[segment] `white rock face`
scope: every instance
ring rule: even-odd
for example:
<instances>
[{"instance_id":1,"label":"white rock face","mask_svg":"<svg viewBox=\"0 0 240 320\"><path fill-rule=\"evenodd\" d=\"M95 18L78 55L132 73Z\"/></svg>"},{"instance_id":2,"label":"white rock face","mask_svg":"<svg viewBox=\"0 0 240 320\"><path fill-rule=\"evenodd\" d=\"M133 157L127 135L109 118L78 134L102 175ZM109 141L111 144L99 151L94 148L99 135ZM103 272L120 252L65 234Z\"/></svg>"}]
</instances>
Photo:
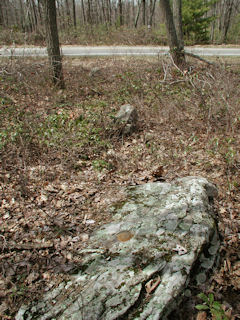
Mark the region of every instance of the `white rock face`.
<instances>
[{"instance_id":1,"label":"white rock face","mask_svg":"<svg viewBox=\"0 0 240 320\"><path fill-rule=\"evenodd\" d=\"M217 192L216 187L203 178L195 177L188 177L169 183L148 183L144 185L128 188L126 202L118 203L113 209L113 222L103 226L93 234L86 248L80 252L83 260L82 267L69 283L63 283L56 289L48 292L38 304L21 307L15 320L28 319L54 319L99 320L128 319L141 320L145 319L152 320L165 319L168 313L172 311L191 279L190 274L193 264L198 261L199 267L194 281L201 279L208 269L213 265L219 243L216 231L214 217L212 212L211 203ZM203 254L208 250L208 258Z\"/></svg>"},{"instance_id":2,"label":"white rock face","mask_svg":"<svg viewBox=\"0 0 240 320\"><path fill-rule=\"evenodd\" d=\"M124 104L126 105L122 105L120 109L115 118L116 123L120 124L122 125L121 132L119 132L123 135L128 135L130 134L136 129L138 120L138 115L137 111L135 107L129 104Z\"/></svg>"}]
</instances>

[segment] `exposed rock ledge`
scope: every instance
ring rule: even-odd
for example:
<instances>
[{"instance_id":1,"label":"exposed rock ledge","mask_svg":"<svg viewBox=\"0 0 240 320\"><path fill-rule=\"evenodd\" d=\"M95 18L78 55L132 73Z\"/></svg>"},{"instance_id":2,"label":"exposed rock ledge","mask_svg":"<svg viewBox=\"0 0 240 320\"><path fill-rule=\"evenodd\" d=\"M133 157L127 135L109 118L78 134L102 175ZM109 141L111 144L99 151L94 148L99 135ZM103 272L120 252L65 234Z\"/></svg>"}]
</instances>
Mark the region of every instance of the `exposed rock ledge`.
<instances>
[{"instance_id":1,"label":"exposed rock ledge","mask_svg":"<svg viewBox=\"0 0 240 320\"><path fill-rule=\"evenodd\" d=\"M21 306L15 320L26 319L72 319L81 320L146 319L151 320L164 319L174 307L188 284L192 267L197 261L202 270L197 276L199 282L204 281L204 270L209 268L213 265L218 246L215 223L210 203L217 193L216 188L204 178L194 177L187 177L182 179L178 179L171 183L148 183L144 185L128 188L128 196L125 202L119 203L113 208L113 222L103 226L93 234L86 248L79 253L83 257L81 270L76 274L71 276L72 280L67 283L61 283L59 287L46 293L42 300L33 305ZM203 250L208 253L208 259L204 255Z\"/></svg>"}]
</instances>

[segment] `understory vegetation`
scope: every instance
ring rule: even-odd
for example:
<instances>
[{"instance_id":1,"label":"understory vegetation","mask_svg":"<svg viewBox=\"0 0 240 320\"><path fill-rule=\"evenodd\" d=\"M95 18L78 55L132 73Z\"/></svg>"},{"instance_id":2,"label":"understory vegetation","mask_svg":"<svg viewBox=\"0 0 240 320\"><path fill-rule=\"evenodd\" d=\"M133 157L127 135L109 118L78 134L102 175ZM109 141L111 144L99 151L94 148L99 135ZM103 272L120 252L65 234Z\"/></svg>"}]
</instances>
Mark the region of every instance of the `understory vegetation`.
<instances>
[{"instance_id":1,"label":"understory vegetation","mask_svg":"<svg viewBox=\"0 0 240 320\"><path fill-rule=\"evenodd\" d=\"M128 46L141 45L166 46L168 44L165 27L163 23L159 23L155 26L150 28L146 26L141 26L137 28L132 28L125 26L117 27L106 24L98 25L79 26L75 28L71 27L65 27L63 30L59 29L59 37L61 45L98 45L130 45ZM2 28L0 25L0 43L6 46L14 46L23 45L27 46L32 45L45 46L45 32L44 28L39 28L38 30L31 32L23 32L18 27ZM186 18L186 27L184 27L184 37L185 45L206 44L222 44L221 35L216 31L214 41L209 39L209 28L205 28L205 25L200 24L200 28L195 22L195 16L190 15L191 11L188 11L189 15ZM229 29L228 38L223 42L226 44L239 45L239 24L235 24ZM189 21L193 21L192 25Z\"/></svg>"},{"instance_id":2,"label":"understory vegetation","mask_svg":"<svg viewBox=\"0 0 240 320\"><path fill-rule=\"evenodd\" d=\"M21 303L36 299L48 288L56 285L77 269L82 260L76 252L87 242L91 232L102 224L112 219L107 208L122 196L115 190L121 186L135 185L157 180L155 173L161 171L161 179L170 181L174 178L193 175L205 177L217 185L219 193L215 203L218 227L221 237L220 260L219 265L207 283L200 287L197 292L214 293L215 299L222 303L228 319L237 319L233 316L240 313L240 306L237 292L240 288L239 238L240 184L240 85L239 81L240 65L238 60L218 61L211 65L191 59L183 72L174 66L169 58L65 58L63 62L66 90L58 90L50 84L47 59L13 58L0 59L0 195L1 199L0 248L0 318L12 320ZM120 106L127 103L134 105L139 113L138 130L130 136L120 136L121 129L113 120ZM185 309L179 310L179 318L195 319L198 311L193 307L189 313ZM201 303L197 295L192 297L193 305Z\"/></svg>"},{"instance_id":3,"label":"understory vegetation","mask_svg":"<svg viewBox=\"0 0 240 320\"><path fill-rule=\"evenodd\" d=\"M59 37L62 45L167 45L167 39L164 24L159 24L158 27L149 29L146 25L135 29L126 27L118 27L106 25L102 25L92 25L77 27L78 28L67 27L63 30L59 30ZM45 31L43 28L33 32L23 32L18 28L0 28L0 42L5 45L45 45Z\"/></svg>"}]
</instances>

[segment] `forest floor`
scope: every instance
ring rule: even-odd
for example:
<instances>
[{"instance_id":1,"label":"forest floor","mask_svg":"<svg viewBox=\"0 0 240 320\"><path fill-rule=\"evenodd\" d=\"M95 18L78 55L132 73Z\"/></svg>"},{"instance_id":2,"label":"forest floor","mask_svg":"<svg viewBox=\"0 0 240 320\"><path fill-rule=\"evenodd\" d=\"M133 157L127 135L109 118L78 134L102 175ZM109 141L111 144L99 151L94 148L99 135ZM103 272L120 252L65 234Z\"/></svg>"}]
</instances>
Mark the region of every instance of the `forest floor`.
<instances>
[{"instance_id":1,"label":"forest floor","mask_svg":"<svg viewBox=\"0 0 240 320\"><path fill-rule=\"evenodd\" d=\"M0 185L1 190L0 225L0 319L12 319L22 303L37 299L49 288L57 285L78 267L81 262L77 252L88 240L92 232L102 224L111 220L108 208L122 196L115 191L120 186L136 185L157 180L156 172L161 172L161 179L171 182L174 178L188 176L203 176L217 185L219 192L214 204L221 238L220 263L206 284L196 289L196 294L201 292L214 294L215 299L221 302L226 312L227 319L240 319L240 301L239 297L240 283L239 229L240 195L240 61L231 65L223 62L212 65L188 59L188 66L182 71L175 67L169 58L99 58L63 59L66 90L60 90L53 87L49 80L49 72L46 59L13 58L0 60ZM134 104L139 114L139 129L129 137L122 137L118 126L112 121L120 106L126 103ZM176 319L211 319L209 314L198 315L195 305L201 301L194 294L185 307L179 308Z\"/></svg>"}]
</instances>

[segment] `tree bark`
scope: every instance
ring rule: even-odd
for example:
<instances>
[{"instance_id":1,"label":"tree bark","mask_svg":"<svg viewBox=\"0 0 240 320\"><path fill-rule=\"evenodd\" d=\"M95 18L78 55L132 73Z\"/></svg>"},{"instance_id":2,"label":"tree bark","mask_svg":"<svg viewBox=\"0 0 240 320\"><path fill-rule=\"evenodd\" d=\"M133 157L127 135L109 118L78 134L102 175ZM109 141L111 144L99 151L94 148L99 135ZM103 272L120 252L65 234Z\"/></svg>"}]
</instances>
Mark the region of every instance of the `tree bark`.
<instances>
[{"instance_id":1,"label":"tree bark","mask_svg":"<svg viewBox=\"0 0 240 320\"><path fill-rule=\"evenodd\" d=\"M24 12L22 0L19 0L20 14L20 20L22 31L25 31L25 25L26 25Z\"/></svg>"},{"instance_id":2,"label":"tree bark","mask_svg":"<svg viewBox=\"0 0 240 320\"><path fill-rule=\"evenodd\" d=\"M91 24L92 24L92 5L90 0L87 1L88 6L87 19L88 23Z\"/></svg>"},{"instance_id":3,"label":"tree bark","mask_svg":"<svg viewBox=\"0 0 240 320\"><path fill-rule=\"evenodd\" d=\"M76 18L76 5L75 0L72 0L72 5L73 17L73 21L74 27L75 29L77 25Z\"/></svg>"},{"instance_id":4,"label":"tree bark","mask_svg":"<svg viewBox=\"0 0 240 320\"><path fill-rule=\"evenodd\" d=\"M107 22L107 17L106 12L105 8L106 10L104 0L101 0L101 5L102 19L100 20L101 22L106 24ZM100 3L98 1L98 3L100 7Z\"/></svg>"},{"instance_id":5,"label":"tree bark","mask_svg":"<svg viewBox=\"0 0 240 320\"><path fill-rule=\"evenodd\" d=\"M107 4L108 2L108 19L110 26L112 23L112 11L111 4L111 0L108 0Z\"/></svg>"},{"instance_id":6,"label":"tree bark","mask_svg":"<svg viewBox=\"0 0 240 320\"><path fill-rule=\"evenodd\" d=\"M142 21L143 25L146 25L146 0L142 0Z\"/></svg>"},{"instance_id":7,"label":"tree bark","mask_svg":"<svg viewBox=\"0 0 240 320\"><path fill-rule=\"evenodd\" d=\"M60 52L58 32L57 26L56 11L56 5L55 0L44 0L45 10L45 21L46 29L47 47L50 66L51 70L52 78L53 83L57 86L61 88L65 88L63 77L62 64Z\"/></svg>"},{"instance_id":8,"label":"tree bark","mask_svg":"<svg viewBox=\"0 0 240 320\"><path fill-rule=\"evenodd\" d=\"M38 27L38 19L37 14L36 5L34 1L31 1L31 4L32 18L35 31L37 31Z\"/></svg>"},{"instance_id":9,"label":"tree bark","mask_svg":"<svg viewBox=\"0 0 240 320\"><path fill-rule=\"evenodd\" d=\"M184 48L183 32L182 29L182 0L173 0L173 18L175 27L178 40L179 44L181 48Z\"/></svg>"},{"instance_id":10,"label":"tree bark","mask_svg":"<svg viewBox=\"0 0 240 320\"><path fill-rule=\"evenodd\" d=\"M150 17L149 21L149 25L152 26L153 22L153 18L155 10L156 0L154 0L151 6Z\"/></svg>"},{"instance_id":11,"label":"tree bark","mask_svg":"<svg viewBox=\"0 0 240 320\"><path fill-rule=\"evenodd\" d=\"M213 43L215 39L215 32L216 24L216 20L214 19L211 23L210 39L211 43ZM211 16L215 17L216 15L216 3L214 3L211 14Z\"/></svg>"},{"instance_id":12,"label":"tree bark","mask_svg":"<svg viewBox=\"0 0 240 320\"><path fill-rule=\"evenodd\" d=\"M230 26L230 24L233 8L234 0L227 0L225 1L224 12L223 18L222 31L222 39L221 39L223 43L226 42L227 38L227 34Z\"/></svg>"},{"instance_id":13,"label":"tree bark","mask_svg":"<svg viewBox=\"0 0 240 320\"><path fill-rule=\"evenodd\" d=\"M134 25L136 29L137 27L137 26L139 18L141 5L141 3L139 0L138 5L137 14L136 15Z\"/></svg>"},{"instance_id":14,"label":"tree bark","mask_svg":"<svg viewBox=\"0 0 240 320\"><path fill-rule=\"evenodd\" d=\"M44 22L43 24L42 9L41 0L38 0L37 3L37 8L38 14L39 20L38 18L40 26L43 26Z\"/></svg>"},{"instance_id":15,"label":"tree bark","mask_svg":"<svg viewBox=\"0 0 240 320\"><path fill-rule=\"evenodd\" d=\"M3 11L2 2L0 2L0 25L3 26L4 24L3 15Z\"/></svg>"},{"instance_id":16,"label":"tree bark","mask_svg":"<svg viewBox=\"0 0 240 320\"><path fill-rule=\"evenodd\" d=\"M5 1L7 0L1 0L2 4L3 21L3 25L5 26L9 26L9 7L7 2Z\"/></svg>"},{"instance_id":17,"label":"tree bark","mask_svg":"<svg viewBox=\"0 0 240 320\"><path fill-rule=\"evenodd\" d=\"M81 1L82 13L84 25L86 22L86 17L85 12L84 1L82 0Z\"/></svg>"},{"instance_id":18,"label":"tree bark","mask_svg":"<svg viewBox=\"0 0 240 320\"><path fill-rule=\"evenodd\" d=\"M57 17L59 21L59 26L61 29L65 29L66 26L65 21L64 7L63 6L62 1L58 0L56 0L56 11Z\"/></svg>"},{"instance_id":19,"label":"tree bark","mask_svg":"<svg viewBox=\"0 0 240 320\"><path fill-rule=\"evenodd\" d=\"M185 58L184 51L179 42L174 24L172 11L171 10L170 4L168 0L161 0L160 2L162 10L163 13L165 18L165 22L168 40L169 45L170 49L170 53L172 56L173 60L176 65L180 67L181 66L185 63Z\"/></svg>"},{"instance_id":20,"label":"tree bark","mask_svg":"<svg viewBox=\"0 0 240 320\"><path fill-rule=\"evenodd\" d=\"M130 18L131 20L130 15L131 8L130 5L130 1L128 0L125 2L125 25L129 27L130 25Z\"/></svg>"},{"instance_id":21,"label":"tree bark","mask_svg":"<svg viewBox=\"0 0 240 320\"><path fill-rule=\"evenodd\" d=\"M71 22L71 17L70 10L69 1L67 0L65 0L66 13L67 17L67 25L70 26Z\"/></svg>"},{"instance_id":22,"label":"tree bark","mask_svg":"<svg viewBox=\"0 0 240 320\"><path fill-rule=\"evenodd\" d=\"M26 0L27 14L26 12L27 22L27 29L29 32L33 32L33 24L34 26L33 18L31 13L31 9L30 0Z\"/></svg>"},{"instance_id":23,"label":"tree bark","mask_svg":"<svg viewBox=\"0 0 240 320\"><path fill-rule=\"evenodd\" d=\"M122 0L119 0L119 21L121 27L123 24L123 7Z\"/></svg>"}]
</instances>

